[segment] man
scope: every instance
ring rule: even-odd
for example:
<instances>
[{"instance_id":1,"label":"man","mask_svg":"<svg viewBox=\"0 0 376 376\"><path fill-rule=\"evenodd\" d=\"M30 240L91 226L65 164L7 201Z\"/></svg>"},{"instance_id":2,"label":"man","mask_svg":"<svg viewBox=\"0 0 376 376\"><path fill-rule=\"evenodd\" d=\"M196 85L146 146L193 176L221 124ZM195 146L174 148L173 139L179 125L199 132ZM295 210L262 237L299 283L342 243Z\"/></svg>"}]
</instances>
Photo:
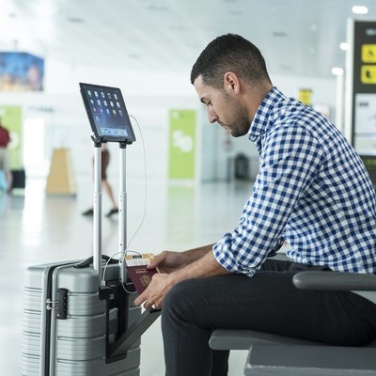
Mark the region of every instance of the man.
<instances>
[{"instance_id":1,"label":"man","mask_svg":"<svg viewBox=\"0 0 376 376\"><path fill-rule=\"evenodd\" d=\"M4 190L7 191L11 189L12 185L12 174L10 169L9 160L9 156L7 147L10 142L10 135L8 130L2 125L2 122L0 118L0 173L4 174L3 179L4 177L4 182L0 186L0 190ZM1 178L0 176L0 180L2 180Z\"/></svg>"},{"instance_id":2,"label":"man","mask_svg":"<svg viewBox=\"0 0 376 376\"><path fill-rule=\"evenodd\" d=\"M271 83L263 57L257 47L240 36L229 34L217 38L209 44L201 54L192 69L191 80L201 101L206 107L210 122L217 122L235 137L246 135L255 143L260 156L260 168L252 193L244 207L238 227L215 244L180 253L166 251L161 253L149 267L159 266L161 273L154 276L150 285L134 302L148 308L154 305L161 308L166 370L167 376L198 375L227 375L228 352L210 351L207 341L215 328L249 329L302 338L337 345L363 345L376 338L376 305L361 297L350 292L305 291L296 289L291 282L295 272L303 270L330 270L357 273L376 273L376 196L368 175L359 157L335 126L317 112L294 99L287 98ZM269 258L282 237L289 243L288 262Z\"/></svg>"}]
</instances>

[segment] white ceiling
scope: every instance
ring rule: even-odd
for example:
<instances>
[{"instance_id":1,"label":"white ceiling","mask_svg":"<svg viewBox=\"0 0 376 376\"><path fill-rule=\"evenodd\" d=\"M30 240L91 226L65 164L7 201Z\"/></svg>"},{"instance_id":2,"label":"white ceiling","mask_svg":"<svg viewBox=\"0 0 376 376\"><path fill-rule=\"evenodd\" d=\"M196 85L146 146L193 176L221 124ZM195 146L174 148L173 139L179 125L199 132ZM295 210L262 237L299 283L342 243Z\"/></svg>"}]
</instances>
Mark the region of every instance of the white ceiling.
<instances>
[{"instance_id":1,"label":"white ceiling","mask_svg":"<svg viewBox=\"0 0 376 376\"><path fill-rule=\"evenodd\" d=\"M106 69L136 70L186 72L192 65L203 48L216 36L231 32L241 34L256 44L264 54L271 74L302 75L330 78L332 66L345 67L345 52L339 49L339 44L346 40L346 21L351 15L352 5L365 5L370 9L367 16L356 16L357 19L376 19L376 0L105 0L2 0L0 7L0 51L18 50L33 53L46 59L55 59L73 66L100 66Z\"/></svg>"}]
</instances>

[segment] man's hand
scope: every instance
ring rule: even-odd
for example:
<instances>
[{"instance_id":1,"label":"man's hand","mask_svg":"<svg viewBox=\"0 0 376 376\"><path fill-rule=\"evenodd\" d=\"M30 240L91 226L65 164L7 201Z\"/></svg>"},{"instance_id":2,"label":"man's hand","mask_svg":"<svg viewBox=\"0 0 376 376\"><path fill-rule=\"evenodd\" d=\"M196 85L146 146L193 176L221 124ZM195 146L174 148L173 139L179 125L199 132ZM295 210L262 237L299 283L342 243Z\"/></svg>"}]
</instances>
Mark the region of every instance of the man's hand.
<instances>
[{"instance_id":1,"label":"man's hand","mask_svg":"<svg viewBox=\"0 0 376 376\"><path fill-rule=\"evenodd\" d=\"M169 274L173 272L182 268L187 265L186 258L185 254L180 252L167 251L163 251L163 252L156 256L154 260L147 266L149 270L150 269L157 268L160 273L165 273Z\"/></svg>"},{"instance_id":2,"label":"man's hand","mask_svg":"<svg viewBox=\"0 0 376 376\"><path fill-rule=\"evenodd\" d=\"M158 273L153 276L151 282L145 291L135 299L134 303L136 306L140 305L144 302L144 308L147 309L153 308L161 310L164 298L168 292L173 286L174 282L170 275L165 273Z\"/></svg>"},{"instance_id":3,"label":"man's hand","mask_svg":"<svg viewBox=\"0 0 376 376\"><path fill-rule=\"evenodd\" d=\"M146 309L154 308L161 309L166 295L174 285L180 281L192 278L198 278L228 274L230 273L218 263L211 251L212 245L206 246L183 252L177 252L165 251L158 255L155 260L148 265L148 268L159 268L159 273L153 275L151 282L145 291L135 299L134 304L140 306L143 302Z\"/></svg>"},{"instance_id":4,"label":"man's hand","mask_svg":"<svg viewBox=\"0 0 376 376\"><path fill-rule=\"evenodd\" d=\"M169 274L178 270L182 269L188 265L196 261L204 256L212 250L213 244L208 245L193 249L182 252L166 251L161 252L148 266L149 269L157 268L159 272Z\"/></svg>"}]
</instances>

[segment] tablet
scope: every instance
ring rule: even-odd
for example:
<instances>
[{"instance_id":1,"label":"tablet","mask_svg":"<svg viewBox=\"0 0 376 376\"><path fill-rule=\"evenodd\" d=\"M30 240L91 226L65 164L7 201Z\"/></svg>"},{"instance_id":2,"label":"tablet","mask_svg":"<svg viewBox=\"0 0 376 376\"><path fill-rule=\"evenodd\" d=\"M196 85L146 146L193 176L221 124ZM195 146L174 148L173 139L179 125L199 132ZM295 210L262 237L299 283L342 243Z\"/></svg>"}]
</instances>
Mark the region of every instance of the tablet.
<instances>
[{"instance_id":1,"label":"tablet","mask_svg":"<svg viewBox=\"0 0 376 376\"><path fill-rule=\"evenodd\" d=\"M123 142L130 144L136 141L134 133L121 91L119 88L84 83L80 83L80 90L92 130L95 141L102 142Z\"/></svg>"}]
</instances>

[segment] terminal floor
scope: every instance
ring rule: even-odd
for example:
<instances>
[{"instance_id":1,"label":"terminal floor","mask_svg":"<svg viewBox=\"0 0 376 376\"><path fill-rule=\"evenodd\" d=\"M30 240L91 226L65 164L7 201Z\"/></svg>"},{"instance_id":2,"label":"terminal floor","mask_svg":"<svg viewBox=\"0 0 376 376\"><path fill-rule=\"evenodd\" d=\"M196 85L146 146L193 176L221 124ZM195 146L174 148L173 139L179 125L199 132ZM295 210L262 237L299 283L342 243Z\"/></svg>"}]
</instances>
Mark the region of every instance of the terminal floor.
<instances>
[{"instance_id":1,"label":"terminal floor","mask_svg":"<svg viewBox=\"0 0 376 376\"><path fill-rule=\"evenodd\" d=\"M13 376L20 375L24 271L30 265L59 261L82 259L92 255L92 246L93 220L80 214L91 205L92 198L91 177L81 177L77 183L77 191L75 195L46 195L45 190L45 181L40 179L28 179L26 190L9 195L0 194L0 276L1 280L0 301L0 373L4 376ZM146 191L144 182L134 181L127 182L128 212L127 224L129 249L137 251L157 253L164 249L183 250L214 242L220 238L226 231L232 231L237 224L242 207L251 190L251 183L246 182L214 183L205 183L198 186L156 181L148 182ZM164 367L160 319L142 336L141 353L141 376L164 375ZM103 194L102 252L110 256L118 257L119 248L118 233L118 219L104 217L110 208L108 198ZM230 376L242 375L246 359L246 351L235 351L230 356Z\"/></svg>"}]
</instances>

